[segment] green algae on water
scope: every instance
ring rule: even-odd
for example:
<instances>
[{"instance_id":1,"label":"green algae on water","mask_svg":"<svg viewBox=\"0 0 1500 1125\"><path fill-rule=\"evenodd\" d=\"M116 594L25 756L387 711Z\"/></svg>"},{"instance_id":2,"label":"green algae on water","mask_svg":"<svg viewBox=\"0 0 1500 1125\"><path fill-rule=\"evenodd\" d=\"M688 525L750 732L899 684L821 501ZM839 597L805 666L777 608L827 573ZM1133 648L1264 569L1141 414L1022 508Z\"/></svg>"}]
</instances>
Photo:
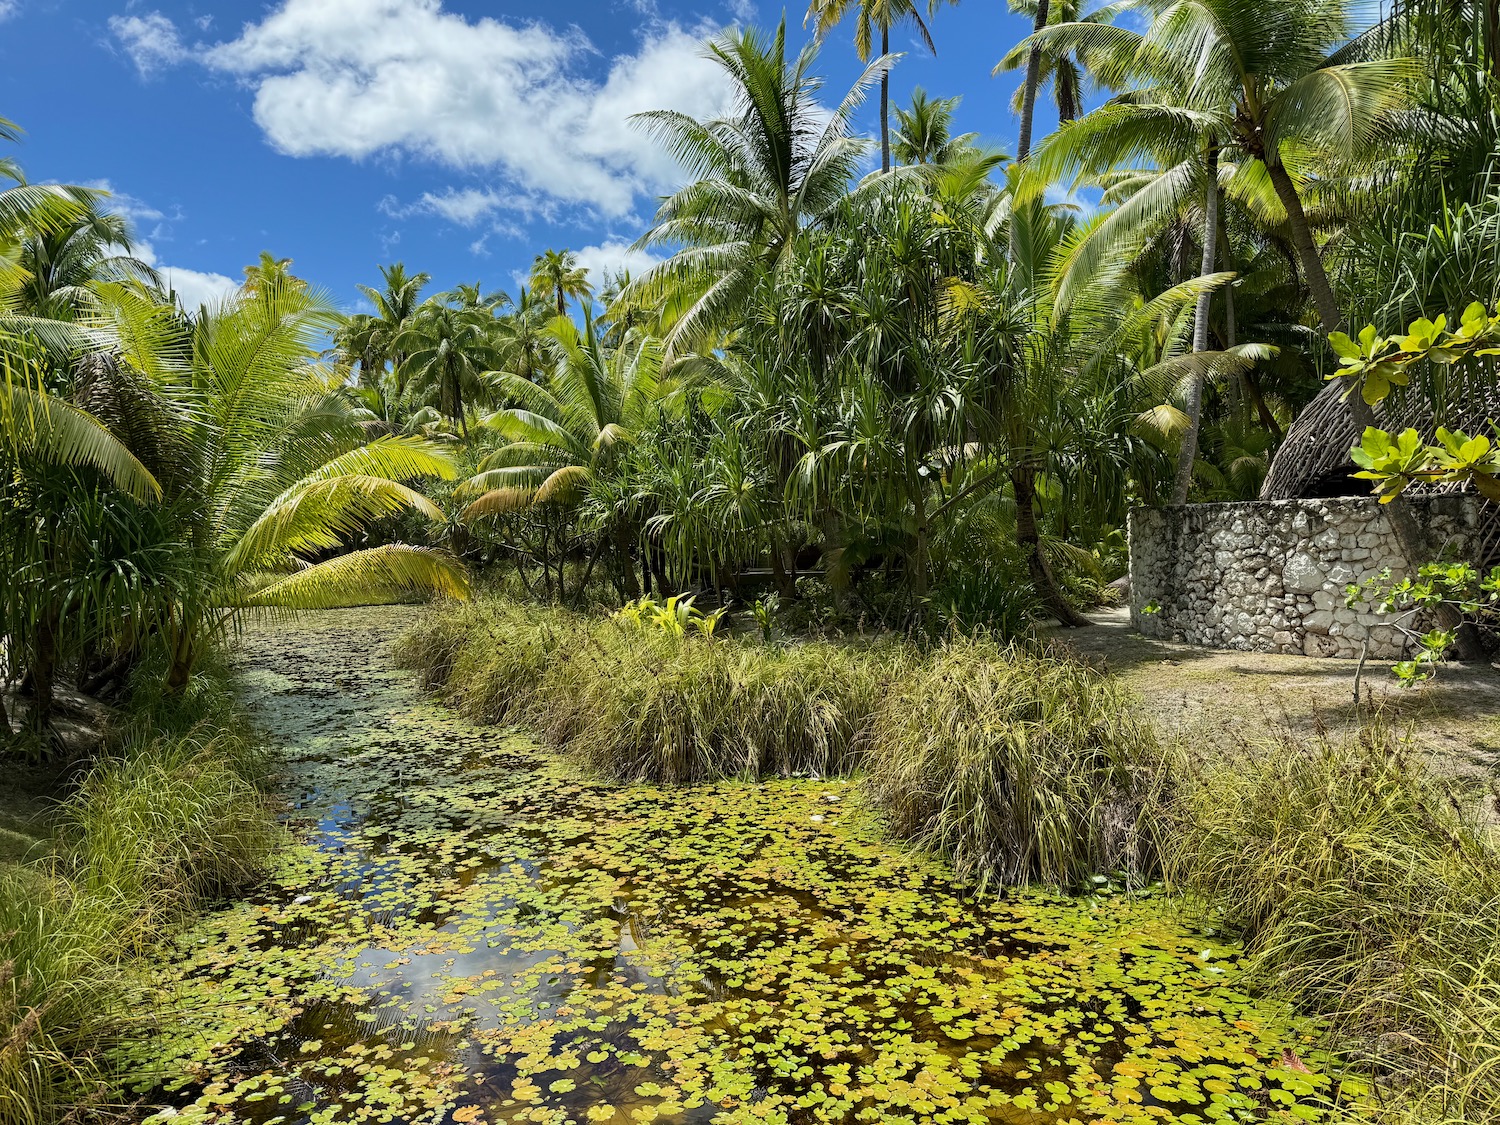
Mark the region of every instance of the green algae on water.
<instances>
[{"instance_id":1,"label":"green algae on water","mask_svg":"<svg viewBox=\"0 0 1500 1125\"><path fill-rule=\"evenodd\" d=\"M249 639L246 677L263 723L287 748L297 845L256 897L220 910L183 935L158 987L169 1018L128 1060L154 1121L289 1123L398 1122L1007 1123L1321 1121L1342 1091L1313 1029L1237 988L1240 950L1190 932L1152 900L1069 899L1038 893L977 900L936 865L893 846L861 806L854 785L805 779L664 789L607 786L580 778L519 733L479 728L419 699L390 669L383 650L390 612L328 614L309 629Z\"/></svg>"}]
</instances>

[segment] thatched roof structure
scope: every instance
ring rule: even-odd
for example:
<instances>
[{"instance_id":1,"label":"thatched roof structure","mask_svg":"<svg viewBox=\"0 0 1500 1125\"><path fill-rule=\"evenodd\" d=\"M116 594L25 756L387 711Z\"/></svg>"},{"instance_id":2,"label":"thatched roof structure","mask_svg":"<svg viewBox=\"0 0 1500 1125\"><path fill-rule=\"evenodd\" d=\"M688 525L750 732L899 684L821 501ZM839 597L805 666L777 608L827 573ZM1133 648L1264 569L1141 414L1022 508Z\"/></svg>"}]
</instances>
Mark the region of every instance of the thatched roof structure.
<instances>
[{"instance_id":1,"label":"thatched roof structure","mask_svg":"<svg viewBox=\"0 0 1500 1125\"><path fill-rule=\"evenodd\" d=\"M1329 383L1297 417L1272 462L1260 494L1263 501L1362 495L1368 492L1365 482L1351 478L1357 469L1350 460L1350 451L1362 435L1341 395L1347 386L1341 381ZM1447 408L1439 414L1433 407L1434 395L1416 389L1376 409L1377 424L1393 432L1413 427L1430 442L1439 423L1469 434L1492 434L1491 423L1500 421L1500 377L1488 370L1449 389ZM1500 505L1487 503L1487 530L1470 561L1484 568L1500 564ZM1414 495L1469 489L1467 485L1413 485Z\"/></svg>"}]
</instances>

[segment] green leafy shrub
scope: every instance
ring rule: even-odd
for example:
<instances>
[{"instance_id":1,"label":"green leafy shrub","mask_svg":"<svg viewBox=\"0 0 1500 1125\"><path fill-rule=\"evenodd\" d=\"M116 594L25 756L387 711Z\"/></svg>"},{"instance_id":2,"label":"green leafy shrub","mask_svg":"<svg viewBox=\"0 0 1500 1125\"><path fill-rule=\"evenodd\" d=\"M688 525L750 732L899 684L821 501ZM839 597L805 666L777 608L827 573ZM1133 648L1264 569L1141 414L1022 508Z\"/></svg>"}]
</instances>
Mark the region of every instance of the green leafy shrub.
<instances>
[{"instance_id":1,"label":"green leafy shrub","mask_svg":"<svg viewBox=\"0 0 1500 1125\"><path fill-rule=\"evenodd\" d=\"M1378 1077L1376 1089L1386 1111L1399 1120L1477 1123L1500 1120L1500 853L1452 783L1438 778L1401 742L1377 725L1352 738L1285 739L1201 768L1168 808L1165 869L1175 883L1200 897L1212 920L1242 931L1260 981L1303 1007L1328 1019L1358 1062Z\"/></svg>"},{"instance_id":2,"label":"green leafy shrub","mask_svg":"<svg viewBox=\"0 0 1500 1125\"><path fill-rule=\"evenodd\" d=\"M1151 872L1156 857L1146 817L1148 800L1167 781L1163 758L1155 739L1116 683L1074 662L1050 658L983 640L954 640L898 680L875 716L867 750L867 791L898 834L948 857L958 872L984 883L1007 885L1039 881L1072 886L1101 871Z\"/></svg>"}]
</instances>

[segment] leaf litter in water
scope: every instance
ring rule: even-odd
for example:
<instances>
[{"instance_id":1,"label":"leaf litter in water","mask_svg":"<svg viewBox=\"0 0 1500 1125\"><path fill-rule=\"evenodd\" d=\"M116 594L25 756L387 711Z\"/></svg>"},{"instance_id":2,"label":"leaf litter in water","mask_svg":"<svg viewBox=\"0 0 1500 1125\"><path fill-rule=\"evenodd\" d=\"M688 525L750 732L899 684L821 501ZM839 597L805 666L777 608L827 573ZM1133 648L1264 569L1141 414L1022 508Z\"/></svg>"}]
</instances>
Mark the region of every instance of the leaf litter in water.
<instances>
[{"instance_id":1,"label":"leaf litter in water","mask_svg":"<svg viewBox=\"0 0 1500 1125\"><path fill-rule=\"evenodd\" d=\"M293 824L302 836L258 895L212 914L177 939L177 958L155 971L166 1018L155 1037L131 1046L126 1061L156 1121L317 1125L351 1122L717 1123L969 1123L1321 1121L1342 1090L1312 1027L1235 987L1240 951L1191 932L1158 901L1024 893L997 900L972 897L937 865L891 844L844 781L796 780L661 790L589 782L518 733L478 727L420 698L388 661L392 611L327 613L291 631L247 638L245 685L267 732L285 748Z\"/></svg>"}]
</instances>

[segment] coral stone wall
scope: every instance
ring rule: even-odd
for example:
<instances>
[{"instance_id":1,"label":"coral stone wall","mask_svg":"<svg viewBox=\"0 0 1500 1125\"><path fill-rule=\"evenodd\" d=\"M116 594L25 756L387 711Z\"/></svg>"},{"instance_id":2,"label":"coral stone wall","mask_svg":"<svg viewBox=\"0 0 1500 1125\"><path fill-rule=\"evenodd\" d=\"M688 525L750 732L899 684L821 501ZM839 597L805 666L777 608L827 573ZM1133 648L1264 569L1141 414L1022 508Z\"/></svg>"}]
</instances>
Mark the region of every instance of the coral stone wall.
<instances>
[{"instance_id":1,"label":"coral stone wall","mask_svg":"<svg viewBox=\"0 0 1500 1125\"><path fill-rule=\"evenodd\" d=\"M1367 641L1370 657L1400 658L1405 638L1387 616L1345 606L1345 588L1389 567L1398 578L1406 572L1386 510L1372 497L1192 505L1134 510L1129 522L1132 622L1143 634L1209 647L1318 656L1358 657ZM1414 514L1429 536L1430 558L1449 548L1461 553L1475 540L1481 504L1471 496L1442 496L1409 501Z\"/></svg>"}]
</instances>

